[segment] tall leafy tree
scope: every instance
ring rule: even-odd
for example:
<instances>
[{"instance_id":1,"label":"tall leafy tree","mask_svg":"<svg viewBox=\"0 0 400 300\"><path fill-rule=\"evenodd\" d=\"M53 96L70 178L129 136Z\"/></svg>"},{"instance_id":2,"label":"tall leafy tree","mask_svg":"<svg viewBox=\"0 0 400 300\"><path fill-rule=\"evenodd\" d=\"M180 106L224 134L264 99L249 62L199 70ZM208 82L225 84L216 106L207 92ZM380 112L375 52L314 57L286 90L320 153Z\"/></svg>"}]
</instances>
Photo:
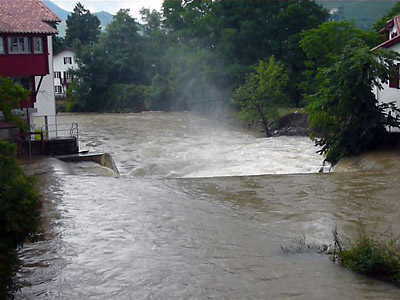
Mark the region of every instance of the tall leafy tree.
<instances>
[{"instance_id":1,"label":"tall leafy tree","mask_svg":"<svg viewBox=\"0 0 400 300\"><path fill-rule=\"evenodd\" d=\"M300 74L304 69L304 55L298 45L297 40L290 40L293 36L298 34L303 30L309 29L317 26L328 18L328 13L314 2L306 0L295 0L281 1L277 0L265 1L182 1L166 0L163 9L166 27L175 37L179 44L184 43L194 49L204 49L218 56L224 66L224 72L219 79L222 85L221 89L229 89L236 88L244 79L245 75L258 60L274 55L289 66L291 78L295 78L295 74ZM299 96L294 90L291 94L294 98ZM295 55L282 55L282 53L298 53ZM290 86L296 88L297 83ZM292 99L297 103L297 99Z\"/></svg>"},{"instance_id":2,"label":"tall leafy tree","mask_svg":"<svg viewBox=\"0 0 400 300\"><path fill-rule=\"evenodd\" d=\"M240 119L244 120L257 121L261 119L264 127L265 133L267 137L272 136L268 125L269 119L276 119L278 116L278 108L287 105L289 98L287 92L286 93L289 78L287 70L283 67L281 63L276 61L274 57L272 56L267 63L261 60L256 68L255 66L254 72L249 75L245 83L238 88L234 94L234 100L236 105L238 105L240 110L239 115Z\"/></svg>"},{"instance_id":3,"label":"tall leafy tree","mask_svg":"<svg viewBox=\"0 0 400 300\"><path fill-rule=\"evenodd\" d=\"M74 44L74 48L76 49L76 53L78 68L73 71L75 79L77 79L70 88L71 94L70 93L71 109L81 111L98 111L102 104L103 97L106 91L108 84L108 79L109 73L107 56L102 44L84 45L77 40Z\"/></svg>"},{"instance_id":4,"label":"tall leafy tree","mask_svg":"<svg viewBox=\"0 0 400 300\"><path fill-rule=\"evenodd\" d=\"M108 25L107 30L101 42L104 46L105 51L108 58L108 65L110 77L110 82L115 83L140 83L143 79L142 73L144 68L143 61L143 39L139 32L139 27L137 22L129 14L129 9L120 9L114 17L112 22Z\"/></svg>"},{"instance_id":5,"label":"tall leafy tree","mask_svg":"<svg viewBox=\"0 0 400 300\"><path fill-rule=\"evenodd\" d=\"M385 126L400 127L400 119L399 110L392 104L379 104L373 91L374 87L382 88L382 83L387 82L392 74L396 54L383 50L372 52L359 38L351 41L335 63L330 67L319 70L317 77L319 84L317 92L310 97L311 102L308 107L310 125L318 135L314 134L316 144L322 147L320 153L324 155L326 161L335 164L343 157L358 154L365 150L380 146L386 142L387 132Z\"/></svg>"},{"instance_id":6,"label":"tall leafy tree","mask_svg":"<svg viewBox=\"0 0 400 300\"><path fill-rule=\"evenodd\" d=\"M164 76L168 73L169 69L163 62L162 58L166 53L167 50L170 46L170 40L163 27L162 14L155 10L149 11L151 10L143 8L140 10L143 32L143 52L142 50L143 58L143 64L145 67L142 75L146 83L155 82L159 82L159 76ZM157 80L153 81L154 76L157 76Z\"/></svg>"},{"instance_id":7,"label":"tall leafy tree","mask_svg":"<svg viewBox=\"0 0 400 300\"><path fill-rule=\"evenodd\" d=\"M161 13L156 10L152 10L144 8L143 7L140 11L142 24L143 22L144 33L148 35L155 31L161 30L162 26L162 17Z\"/></svg>"},{"instance_id":8,"label":"tall leafy tree","mask_svg":"<svg viewBox=\"0 0 400 300\"><path fill-rule=\"evenodd\" d=\"M301 33L299 44L306 57L305 65L308 67L302 74L303 76L301 86L302 90L307 94L315 93L318 85L317 81L315 79L318 69L332 66L339 58L345 50L350 41L356 38L360 40L371 48L379 43L379 37L376 32L372 31L361 30L355 27L355 25L347 22L326 22L317 27Z\"/></svg>"},{"instance_id":9,"label":"tall leafy tree","mask_svg":"<svg viewBox=\"0 0 400 300\"><path fill-rule=\"evenodd\" d=\"M83 45L87 45L91 43L97 43L98 39L101 30L100 27L100 21L96 16L91 14L89 10L85 8L82 4L78 2L73 11L66 21L67 26L66 33L65 42L67 46L71 47L75 40L79 40Z\"/></svg>"}]
</instances>

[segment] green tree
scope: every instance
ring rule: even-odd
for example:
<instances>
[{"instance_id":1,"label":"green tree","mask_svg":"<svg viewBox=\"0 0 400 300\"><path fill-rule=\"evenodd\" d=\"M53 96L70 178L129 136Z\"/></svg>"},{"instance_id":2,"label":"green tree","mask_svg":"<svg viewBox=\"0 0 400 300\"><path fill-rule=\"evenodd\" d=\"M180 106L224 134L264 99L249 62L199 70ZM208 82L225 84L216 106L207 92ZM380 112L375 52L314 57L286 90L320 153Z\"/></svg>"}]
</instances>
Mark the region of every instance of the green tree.
<instances>
[{"instance_id":1,"label":"green tree","mask_svg":"<svg viewBox=\"0 0 400 300\"><path fill-rule=\"evenodd\" d=\"M162 26L162 17L161 13L156 10L152 10L144 8L140 9L141 18L143 25L144 33L148 35L152 32L154 31L161 30Z\"/></svg>"},{"instance_id":2,"label":"green tree","mask_svg":"<svg viewBox=\"0 0 400 300\"><path fill-rule=\"evenodd\" d=\"M175 37L177 45L185 45L193 55L197 55L197 50L201 49L213 54L207 57L215 56L219 58L219 65L223 65L222 70L218 67L218 89L231 91L241 84L253 65L266 57L275 56L289 67L291 79L301 78L300 74L304 69L304 55L298 45L297 40L291 38L300 32L317 26L328 18L328 13L313 1L303 0L298 0L281 1L277 0L265 1L184 1L168 0L163 3L164 22L169 34ZM287 88L292 90L291 94L293 101L297 103L300 95L297 91L297 82L291 80L292 84ZM213 65L208 69L214 69ZM203 64L208 64L207 60Z\"/></svg>"},{"instance_id":3,"label":"green tree","mask_svg":"<svg viewBox=\"0 0 400 300\"><path fill-rule=\"evenodd\" d=\"M367 31L356 28L354 24L346 22L326 22L315 28L301 33L299 44L301 48L306 56L305 64L308 68L303 73L303 81L301 85L303 91L307 94L311 94L316 92L318 85L317 81L314 79L319 69L329 67L335 63L346 48L350 41L356 38L367 44L371 48L378 44L379 38L377 33L372 31Z\"/></svg>"},{"instance_id":4,"label":"green tree","mask_svg":"<svg viewBox=\"0 0 400 300\"><path fill-rule=\"evenodd\" d=\"M234 102L239 108L239 118L243 120L257 120L261 119L264 127L265 133L267 137L271 136L268 124L269 119L277 119L278 115L278 108L288 104L288 95L286 91L289 79L287 70L272 56L267 63L261 60L254 70L248 77L245 84L241 85L233 94Z\"/></svg>"},{"instance_id":5,"label":"green tree","mask_svg":"<svg viewBox=\"0 0 400 300\"><path fill-rule=\"evenodd\" d=\"M64 48L65 48L65 38L61 37L57 35L55 35L52 40L53 48L53 52L54 54L58 52L60 50Z\"/></svg>"},{"instance_id":6,"label":"green tree","mask_svg":"<svg viewBox=\"0 0 400 300\"><path fill-rule=\"evenodd\" d=\"M109 83L109 65L103 44L83 45L78 41L74 42L74 47L76 50L76 55L78 67L77 69L73 71L75 80L71 88L69 97L71 101L68 105L69 109L76 111L98 111L101 107L103 98Z\"/></svg>"},{"instance_id":7,"label":"green tree","mask_svg":"<svg viewBox=\"0 0 400 300\"><path fill-rule=\"evenodd\" d=\"M114 17L112 22L108 26L105 34L102 38L101 43L103 44L105 52L107 56L109 73L110 75L109 80L113 83L141 83L143 79L142 75L144 70L143 59L143 39L139 32L139 27L137 22L129 14L129 9L120 9Z\"/></svg>"},{"instance_id":8,"label":"green tree","mask_svg":"<svg viewBox=\"0 0 400 300\"><path fill-rule=\"evenodd\" d=\"M12 122L17 120L15 116L11 111L16 108L20 108L21 101L29 100L29 92L25 90L22 86L15 84L12 80L8 78L0 77L0 110L4 116L6 122Z\"/></svg>"},{"instance_id":9,"label":"green tree","mask_svg":"<svg viewBox=\"0 0 400 300\"><path fill-rule=\"evenodd\" d=\"M392 104L379 104L373 92L374 87L382 88L382 83L387 82L393 72L394 64L393 60L398 56L382 49L374 52L360 40L356 39L351 41L335 63L330 67L319 70L317 78L319 84L317 92L310 96L310 103L308 107L310 124L314 132L313 136L317 145L322 147L319 152L324 155L326 161L335 164L342 158L346 156L359 154L363 151L385 144L387 135L386 125L399 127L400 123L399 112ZM391 116L390 111L396 113Z\"/></svg>"},{"instance_id":10,"label":"green tree","mask_svg":"<svg viewBox=\"0 0 400 300\"><path fill-rule=\"evenodd\" d=\"M35 190L32 179L25 176L18 164L16 158L15 146L6 142L0 141L0 239L0 298L5 300L7 294L15 290L16 286L12 280L18 268L18 264L17 249L22 246L26 239L34 237L38 230L40 219L40 204L38 192Z\"/></svg>"},{"instance_id":11,"label":"green tree","mask_svg":"<svg viewBox=\"0 0 400 300\"><path fill-rule=\"evenodd\" d=\"M83 45L88 45L88 44L97 42L101 30L100 27L100 20L95 16L91 14L89 10L85 9L83 5L78 2L73 11L68 17L66 21L67 27L66 31L65 44L70 47L72 47L75 40L79 40Z\"/></svg>"}]
</instances>

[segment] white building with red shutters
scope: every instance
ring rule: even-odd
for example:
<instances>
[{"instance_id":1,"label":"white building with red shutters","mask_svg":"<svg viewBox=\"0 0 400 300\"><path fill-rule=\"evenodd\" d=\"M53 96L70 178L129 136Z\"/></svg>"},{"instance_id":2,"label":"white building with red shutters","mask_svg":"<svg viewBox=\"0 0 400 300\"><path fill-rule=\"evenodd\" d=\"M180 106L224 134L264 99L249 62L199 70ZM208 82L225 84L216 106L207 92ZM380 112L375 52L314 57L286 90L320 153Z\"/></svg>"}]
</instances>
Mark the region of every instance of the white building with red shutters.
<instances>
[{"instance_id":1,"label":"white building with red shutters","mask_svg":"<svg viewBox=\"0 0 400 300\"><path fill-rule=\"evenodd\" d=\"M55 124L55 103L54 90L52 36L57 33L56 24L61 20L39 0L0 0L0 76L8 77L19 83L31 92L30 99L21 102L21 111L27 112L32 125L36 125L31 121L41 119L40 123L45 119L49 125Z\"/></svg>"}]
</instances>

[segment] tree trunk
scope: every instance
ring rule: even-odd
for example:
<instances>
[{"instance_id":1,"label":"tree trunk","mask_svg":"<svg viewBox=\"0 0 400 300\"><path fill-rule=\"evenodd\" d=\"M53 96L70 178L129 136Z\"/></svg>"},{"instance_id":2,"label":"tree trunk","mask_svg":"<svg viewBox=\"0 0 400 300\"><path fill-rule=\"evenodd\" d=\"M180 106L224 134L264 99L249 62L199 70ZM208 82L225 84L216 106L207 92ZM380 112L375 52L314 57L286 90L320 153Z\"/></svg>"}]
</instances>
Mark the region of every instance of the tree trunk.
<instances>
[{"instance_id":1,"label":"tree trunk","mask_svg":"<svg viewBox=\"0 0 400 300\"><path fill-rule=\"evenodd\" d=\"M259 113L262 120L262 122L263 124L266 137L271 137L272 135L268 127L268 121L265 116L261 108L257 104L257 109Z\"/></svg>"},{"instance_id":2,"label":"tree trunk","mask_svg":"<svg viewBox=\"0 0 400 300\"><path fill-rule=\"evenodd\" d=\"M265 136L267 137L271 137L272 135L268 127L268 122L263 118L262 120L265 132Z\"/></svg>"}]
</instances>

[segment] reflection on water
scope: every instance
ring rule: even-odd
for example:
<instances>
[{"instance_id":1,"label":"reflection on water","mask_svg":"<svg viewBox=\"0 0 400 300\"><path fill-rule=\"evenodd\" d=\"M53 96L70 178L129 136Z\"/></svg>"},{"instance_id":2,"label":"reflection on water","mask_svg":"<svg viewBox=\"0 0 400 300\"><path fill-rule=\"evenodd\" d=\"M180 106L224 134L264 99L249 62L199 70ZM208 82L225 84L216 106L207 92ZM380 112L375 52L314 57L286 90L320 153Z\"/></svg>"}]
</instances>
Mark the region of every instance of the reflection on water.
<instances>
[{"instance_id":1,"label":"reflection on water","mask_svg":"<svg viewBox=\"0 0 400 300\"><path fill-rule=\"evenodd\" d=\"M317 156L311 142L304 138L259 139L248 133L229 128L186 114L165 114L97 115L65 116L80 121L83 133L82 142L89 149L111 152L123 176L116 178L99 166L92 164L68 164L52 159L31 162L25 168L40 175L45 201L45 235L43 241L27 246L20 253L25 265L19 276L31 284L17 295L18 299L311 299L398 299L400 293L397 287L355 274L332 264L327 256L314 253L289 254L281 252L281 247L304 235L308 243L320 245L332 241L331 230L335 227L351 236L357 234L357 222L361 218L369 228L386 229L391 225L394 233L399 234L399 175L384 173L364 173L318 174L321 158ZM259 176L228 176L230 171L233 175L278 174ZM280 175L287 173L311 173L300 175Z\"/></svg>"}]
</instances>

